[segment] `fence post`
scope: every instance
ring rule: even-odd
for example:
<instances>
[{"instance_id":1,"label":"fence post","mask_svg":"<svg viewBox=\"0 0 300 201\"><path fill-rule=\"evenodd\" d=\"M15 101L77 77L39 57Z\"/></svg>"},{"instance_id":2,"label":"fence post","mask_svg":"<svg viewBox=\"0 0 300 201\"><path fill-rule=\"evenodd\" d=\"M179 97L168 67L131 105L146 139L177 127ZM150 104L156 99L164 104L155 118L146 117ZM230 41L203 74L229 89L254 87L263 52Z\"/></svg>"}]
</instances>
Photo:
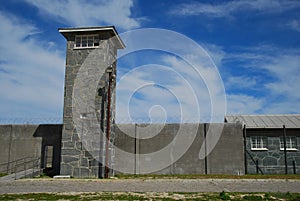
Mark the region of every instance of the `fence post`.
<instances>
[{"instance_id":1,"label":"fence post","mask_svg":"<svg viewBox=\"0 0 300 201\"><path fill-rule=\"evenodd\" d=\"M296 174L297 174L296 171L296 163L294 159L293 162L293 173Z\"/></svg>"},{"instance_id":2,"label":"fence post","mask_svg":"<svg viewBox=\"0 0 300 201\"><path fill-rule=\"evenodd\" d=\"M256 174L259 174L259 169L258 162L258 158L255 163L256 163Z\"/></svg>"}]
</instances>

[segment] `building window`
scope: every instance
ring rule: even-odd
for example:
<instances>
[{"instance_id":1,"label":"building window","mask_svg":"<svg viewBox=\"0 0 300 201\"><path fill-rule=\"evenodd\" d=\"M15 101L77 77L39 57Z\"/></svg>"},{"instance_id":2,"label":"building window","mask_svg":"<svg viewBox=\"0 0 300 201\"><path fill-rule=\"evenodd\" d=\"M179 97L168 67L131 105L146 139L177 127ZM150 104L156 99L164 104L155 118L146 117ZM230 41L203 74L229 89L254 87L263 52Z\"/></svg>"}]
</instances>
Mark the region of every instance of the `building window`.
<instances>
[{"instance_id":1,"label":"building window","mask_svg":"<svg viewBox=\"0 0 300 201\"><path fill-rule=\"evenodd\" d=\"M99 39L99 35L77 35L75 38L75 48L92 48L99 47L100 40Z\"/></svg>"},{"instance_id":2,"label":"building window","mask_svg":"<svg viewBox=\"0 0 300 201\"><path fill-rule=\"evenodd\" d=\"M251 138L251 150L268 150L267 147L267 137L265 136L254 136L252 137Z\"/></svg>"},{"instance_id":3,"label":"building window","mask_svg":"<svg viewBox=\"0 0 300 201\"><path fill-rule=\"evenodd\" d=\"M296 137L288 136L286 138L286 149L289 150L297 150ZM284 136L280 137L280 150L284 150L284 139L283 137Z\"/></svg>"}]
</instances>

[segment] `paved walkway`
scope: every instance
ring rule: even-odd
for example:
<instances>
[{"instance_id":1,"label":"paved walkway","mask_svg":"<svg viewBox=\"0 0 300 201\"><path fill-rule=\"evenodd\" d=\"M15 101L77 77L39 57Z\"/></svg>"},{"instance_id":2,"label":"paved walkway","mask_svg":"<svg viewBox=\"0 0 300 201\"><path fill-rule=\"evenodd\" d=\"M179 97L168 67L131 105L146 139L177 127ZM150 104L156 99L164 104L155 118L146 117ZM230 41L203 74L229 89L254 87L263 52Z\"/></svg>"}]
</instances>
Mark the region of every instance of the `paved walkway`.
<instances>
[{"instance_id":1,"label":"paved walkway","mask_svg":"<svg viewBox=\"0 0 300 201\"><path fill-rule=\"evenodd\" d=\"M114 179L106 180L60 179L20 179L22 180L10 181L0 181L0 194L11 193L47 192L100 192L104 191L135 192L220 192L224 191L231 192L300 192L300 180L274 180L268 179L264 180L244 179L237 180L231 179L145 179Z\"/></svg>"},{"instance_id":2,"label":"paved walkway","mask_svg":"<svg viewBox=\"0 0 300 201\"><path fill-rule=\"evenodd\" d=\"M36 176L41 174L41 170L39 169L27 169L29 170L22 171L15 174L15 173L1 177L0 178L0 182L3 181L12 181L14 180L23 178L28 177L33 177L34 174Z\"/></svg>"}]
</instances>

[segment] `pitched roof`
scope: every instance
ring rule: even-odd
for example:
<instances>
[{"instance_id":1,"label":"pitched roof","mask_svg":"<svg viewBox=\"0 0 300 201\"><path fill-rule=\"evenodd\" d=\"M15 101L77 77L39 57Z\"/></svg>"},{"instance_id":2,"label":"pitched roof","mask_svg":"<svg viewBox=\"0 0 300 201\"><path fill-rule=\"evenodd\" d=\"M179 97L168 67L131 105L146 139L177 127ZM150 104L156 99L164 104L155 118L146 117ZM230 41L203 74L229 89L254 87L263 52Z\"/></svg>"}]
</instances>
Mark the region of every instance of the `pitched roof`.
<instances>
[{"instance_id":1,"label":"pitched roof","mask_svg":"<svg viewBox=\"0 0 300 201\"><path fill-rule=\"evenodd\" d=\"M286 128L300 128L300 114L280 114L276 115L226 115L225 118L225 122L229 123L233 123L238 122L245 124L248 128L282 128L284 124Z\"/></svg>"}]
</instances>

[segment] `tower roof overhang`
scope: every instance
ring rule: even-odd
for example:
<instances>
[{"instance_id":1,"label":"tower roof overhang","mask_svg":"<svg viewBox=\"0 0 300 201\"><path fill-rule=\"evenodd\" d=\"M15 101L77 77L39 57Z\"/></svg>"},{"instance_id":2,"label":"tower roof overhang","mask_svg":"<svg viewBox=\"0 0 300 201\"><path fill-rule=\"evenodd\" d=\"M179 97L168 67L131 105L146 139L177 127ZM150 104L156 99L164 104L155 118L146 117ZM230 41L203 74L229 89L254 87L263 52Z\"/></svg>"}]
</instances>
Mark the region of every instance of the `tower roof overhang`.
<instances>
[{"instance_id":1,"label":"tower roof overhang","mask_svg":"<svg viewBox=\"0 0 300 201\"><path fill-rule=\"evenodd\" d=\"M124 49L125 47L125 45L119 36L119 35L114 26L101 26L97 27L87 27L69 28L59 28L58 31L68 40L71 35L81 34L86 33L90 33L105 32L103 31L109 32L111 33L113 38L115 38L115 43L118 49Z\"/></svg>"}]
</instances>

